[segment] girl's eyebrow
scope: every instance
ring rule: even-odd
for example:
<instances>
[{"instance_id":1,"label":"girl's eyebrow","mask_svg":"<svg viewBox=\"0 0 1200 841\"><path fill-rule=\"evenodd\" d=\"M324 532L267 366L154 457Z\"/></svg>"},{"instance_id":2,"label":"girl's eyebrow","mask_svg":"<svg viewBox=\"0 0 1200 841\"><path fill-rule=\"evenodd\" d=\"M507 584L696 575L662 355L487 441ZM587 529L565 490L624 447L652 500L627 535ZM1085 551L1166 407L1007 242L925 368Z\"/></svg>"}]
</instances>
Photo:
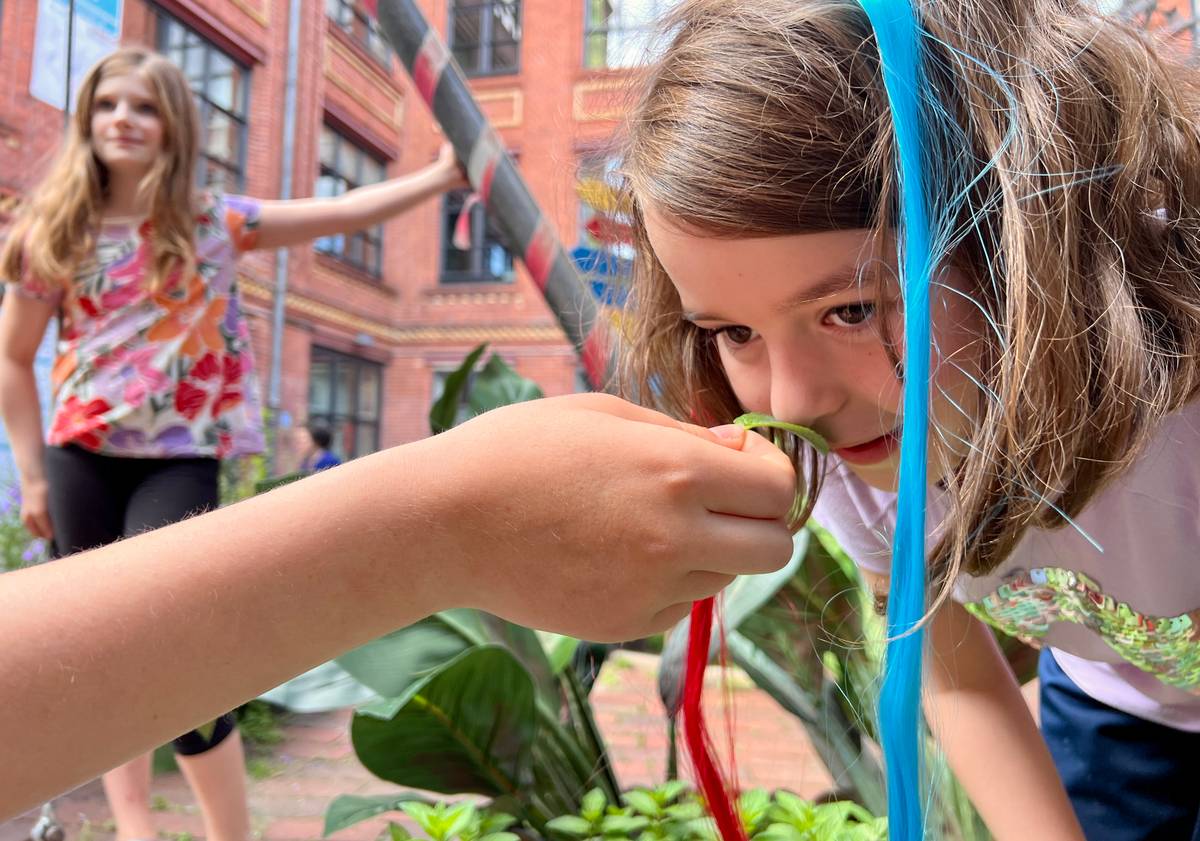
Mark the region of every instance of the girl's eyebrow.
<instances>
[{"instance_id":1,"label":"girl's eyebrow","mask_svg":"<svg viewBox=\"0 0 1200 841\"><path fill-rule=\"evenodd\" d=\"M781 301L775 308L777 313L786 313L805 305L813 303L829 297L847 292L861 284L861 269L856 263L834 270L810 287L800 290Z\"/></svg>"},{"instance_id":2,"label":"girl's eyebrow","mask_svg":"<svg viewBox=\"0 0 1200 841\"><path fill-rule=\"evenodd\" d=\"M847 292L859 285L861 277L861 270L855 263L834 270L810 287L800 290L784 299L775 306L776 313L785 313L832 296ZM717 315L701 312L684 311L681 317L690 322L713 321L723 321L727 320Z\"/></svg>"}]
</instances>

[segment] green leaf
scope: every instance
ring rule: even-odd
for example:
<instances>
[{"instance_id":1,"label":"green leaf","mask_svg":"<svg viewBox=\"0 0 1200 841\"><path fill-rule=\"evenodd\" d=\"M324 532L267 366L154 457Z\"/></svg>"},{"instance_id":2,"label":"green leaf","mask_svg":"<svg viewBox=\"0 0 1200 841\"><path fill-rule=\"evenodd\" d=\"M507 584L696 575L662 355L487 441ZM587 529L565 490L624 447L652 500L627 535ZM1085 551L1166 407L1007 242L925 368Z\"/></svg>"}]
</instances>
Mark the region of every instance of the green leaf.
<instances>
[{"instance_id":1,"label":"green leaf","mask_svg":"<svg viewBox=\"0 0 1200 841\"><path fill-rule=\"evenodd\" d=\"M619 815L606 815L601 822L601 829L606 838L617 835L628 836L638 833L650 824L650 819L643 816Z\"/></svg>"},{"instance_id":2,"label":"green leaf","mask_svg":"<svg viewBox=\"0 0 1200 841\"><path fill-rule=\"evenodd\" d=\"M720 841L715 823L711 817L704 817L687 822L687 827L691 835L704 841Z\"/></svg>"},{"instance_id":3,"label":"green leaf","mask_svg":"<svg viewBox=\"0 0 1200 841\"><path fill-rule=\"evenodd\" d=\"M622 797L625 803L631 807L636 813L649 818L656 818L663 814L662 809L651 792L637 789L624 793Z\"/></svg>"},{"instance_id":4,"label":"green leaf","mask_svg":"<svg viewBox=\"0 0 1200 841\"><path fill-rule=\"evenodd\" d=\"M477 825L478 821L476 809L472 803L466 802L459 804L448 811L444 817L441 828L441 838L450 839L460 836L474 824Z\"/></svg>"},{"instance_id":5,"label":"green leaf","mask_svg":"<svg viewBox=\"0 0 1200 841\"><path fill-rule=\"evenodd\" d=\"M335 798L326 811L325 818L324 835L326 836L383 813L401 809L403 804L418 801L425 802L425 798L416 794L388 795L364 797L360 796L344 795Z\"/></svg>"},{"instance_id":6,"label":"green leaf","mask_svg":"<svg viewBox=\"0 0 1200 841\"><path fill-rule=\"evenodd\" d=\"M470 375L478 360L487 348L487 344L483 343L470 352L458 369L447 375L441 396L431 409L429 418L432 434L440 434L456 425L464 391L469 383Z\"/></svg>"},{"instance_id":7,"label":"green leaf","mask_svg":"<svg viewBox=\"0 0 1200 841\"><path fill-rule=\"evenodd\" d=\"M492 796L518 795L529 776L530 749L537 730L534 689L528 673L509 651L496 645L472 648L413 687L390 718L382 718L364 708L357 712L350 727L354 748L362 764L377 777L408 787L447 794L474 793Z\"/></svg>"},{"instance_id":8,"label":"green leaf","mask_svg":"<svg viewBox=\"0 0 1200 841\"><path fill-rule=\"evenodd\" d=\"M433 835L437 832L438 814L438 804L418 803L407 803L402 805L402 810L413 819L426 834Z\"/></svg>"},{"instance_id":9,"label":"green leaf","mask_svg":"<svg viewBox=\"0 0 1200 841\"><path fill-rule=\"evenodd\" d=\"M704 811L701 804L693 800L685 802L671 805L665 807L664 811L669 819L681 821L689 821L704 817Z\"/></svg>"},{"instance_id":10,"label":"green leaf","mask_svg":"<svg viewBox=\"0 0 1200 841\"><path fill-rule=\"evenodd\" d=\"M520 836L514 833L508 832L497 832L484 835L478 841L521 841Z\"/></svg>"},{"instance_id":11,"label":"green leaf","mask_svg":"<svg viewBox=\"0 0 1200 841\"><path fill-rule=\"evenodd\" d=\"M665 806L674 802L682 794L688 790L688 784L680 780L669 780L655 789L654 795L659 804Z\"/></svg>"},{"instance_id":12,"label":"green leaf","mask_svg":"<svg viewBox=\"0 0 1200 841\"><path fill-rule=\"evenodd\" d=\"M546 827L550 831L577 838L589 837L592 830L592 823L582 817L571 815L557 817L547 822Z\"/></svg>"},{"instance_id":13,"label":"green leaf","mask_svg":"<svg viewBox=\"0 0 1200 841\"><path fill-rule=\"evenodd\" d=\"M504 406L540 398L544 395L541 388L531 380L523 377L506 364L499 355L494 354L474 379L467 398L472 414L477 415Z\"/></svg>"},{"instance_id":14,"label":"green leaf","mask_svg":"<svg viewBox=\"0 0 1200 841\"><path fill-rule=\"evenodd\" d=\"M414 684L474 647L495 644L505 647L521 662L534 681L538 696L550 709L557 710L560 702L558 687L549 662L535 632L480 611L468 609L453 609L436 614L338 657L337 663L358 681L385 698L401 698ZM392 717L393 709L382 717Z\"/></svg>"},{"instance_id":15,"label":"green leaf","mask_svg":"<svg viewBox=\"0 0 1200 841\"><path fill-rule=\"evenodd\" d=\"M480 827L481 831L484 835L499 834L506 830L518 822L518 819L512 815L504 813L490 813L483 816Z\"/></svg>"},{"instance_id":16,"label":"green leaf","mask_svg":"<svg viewBox=\"0 0 1200 841\"><path fill-rule=\"evenodd\" d=\"M752 835L766 815L771 805L771 798L769 793L762 789L755 789L744 792L739 796L737 806L740 818L748 833Z\"/></svg>"},{"instance_id":17,"label":"green leaf","mask_svg":"<svg viewBox=\"0 0 1200 841\"><path fill-rule=\"evenodd\" d=\"M390 841L409 841L412 837L410 833L401 825L394 822L388 822L388 832Z\"/></svg>"},{"instance_id":18,"label":"green leaf","mask_svg":"<svg viewBox=\"0 0 1200 841\"><path fill-rule=\"evenodd\" d=\"M772 810L772 814L776 816L776 820L803 820L809 822L813 821L814 807L812 803L799 797L791 792L783 791L776 791L775 796L775 806Z\"/></svg>"},{"instance_id":19,"label":"green leaf","mask_svg":"<svg viewBox=\"0 0 1200 841\"><path fill-rule=\"evenodd\" d=\"M761 413L749 413L739 416L733 422L748 429L769 428L789 432L807 441L822 454L827 454L830 449L827 441L818 433L806 427L778 420L769 415Z\"/></svg>"},{"instance_id":20,"label":"green leaf","mask_svg":"<svg viewBox=\"0 0 1200 841\"><path fill-rule=\"evenodd\" d=\"M608 802L606 795L600 788L593 788L583 796L581 806L581 812L584 817L590 821L597 822L604 815Z\"/></svg>"},{"instance_id":21,"label":"green leaf","mask_svg":"<svg viewBox=\"0 0 1200 841\"><path fill-rule=\"evenodd\" d=\"M553 675L558 675L571 663L574 655L580 644L580 640L568 636L554 635L555 637L548 653L548 657Z\"/></svg>"},{"instance_id":22,"label":"green leaf","mask_svg":"<svg viewBox=\"0 0 1200 841\"><path fill-rule=\"evenodd\" d=\"M810 536L808 529L802 529L793 536L793 553L787 564L779 570L761 575L739 576L724 590L721 603L724 614L721 627L714 627L710 642L710 658L719 650L722 627L728 633L737 629L745 619L767 602L799 572L808 551ZM669 632L660 658L658 686L660 698L667 710L677 710L682 696L690 622L686 616Z\"/></svg>"},{"instance_id":23,"label":"green leaf","mask_svg":"<svg viewBox=\"0 0 1200 841\"><path fill-rule=\"evenodd\" d=\"M812 836L806 832L789 823L773 823L753 837L754 841L812 841ZM831 836L829 841L834 841L835 836ZM836 841L841 841L840 836Z\"/></svg>"}]
</instances>

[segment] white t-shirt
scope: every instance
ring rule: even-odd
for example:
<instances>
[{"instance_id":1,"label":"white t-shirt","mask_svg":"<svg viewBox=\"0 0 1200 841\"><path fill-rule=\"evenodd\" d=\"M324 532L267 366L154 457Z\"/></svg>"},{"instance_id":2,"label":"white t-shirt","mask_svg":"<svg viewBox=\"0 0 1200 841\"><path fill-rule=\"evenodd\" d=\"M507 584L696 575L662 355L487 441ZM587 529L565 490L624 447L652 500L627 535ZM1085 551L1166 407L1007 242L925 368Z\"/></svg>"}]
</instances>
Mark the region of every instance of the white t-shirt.
<instances>
[{"instance_id":1,"label":"white t-shirt","mask_svg":"<svg viewBox=\"0 0 1200 841\"><path fill-rule=\"evenodd\" d=\"M1136 464L1098 494L1073 523L1054 530L1029 529L1009 558L985 577L959 576L954 598L990 624L1034 644L1049 645L1063 670L1088 695L1114 708L1185 731L1200 732L1200 400L1167 418ZM812 516L830 531L861 568L885 576L889 572L897 495L869 487L835 457ZM930 492L928 522L939 523L946 507L939 491Z\"/></svg>"}]
</instances>

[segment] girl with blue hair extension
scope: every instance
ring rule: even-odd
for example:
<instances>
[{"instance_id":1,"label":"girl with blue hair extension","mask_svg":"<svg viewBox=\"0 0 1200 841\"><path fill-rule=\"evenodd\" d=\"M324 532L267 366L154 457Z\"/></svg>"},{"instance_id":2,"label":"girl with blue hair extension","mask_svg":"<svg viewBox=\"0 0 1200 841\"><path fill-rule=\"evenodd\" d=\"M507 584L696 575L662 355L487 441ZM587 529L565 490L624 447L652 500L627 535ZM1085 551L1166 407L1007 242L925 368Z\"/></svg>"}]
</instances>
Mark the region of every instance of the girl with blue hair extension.
<instances>
[{"instance_id":1,"label":"girl with blue hair extension","mask_svg":"<svg viewBox=\"0 0 1200 841\"><path fill-rule=\"evenodd\" d=\"M880 704L894 840L924 837L919 703L950 764L997 839L1200 838L1200 569L1195 560L1200 490L1200 91L1196 76L1135 31L1076 0L684 0L665 22L666 41L630 120L625 163L638 252L623 369L627 389L668 414L718 424L753 411L815 429L833 448L827 469L800 475L817 498L813 516L836 536L878 593L889 585L889 647ZM987 625L1040 646L1040 732Z\"/></svg>"}]
</instances>

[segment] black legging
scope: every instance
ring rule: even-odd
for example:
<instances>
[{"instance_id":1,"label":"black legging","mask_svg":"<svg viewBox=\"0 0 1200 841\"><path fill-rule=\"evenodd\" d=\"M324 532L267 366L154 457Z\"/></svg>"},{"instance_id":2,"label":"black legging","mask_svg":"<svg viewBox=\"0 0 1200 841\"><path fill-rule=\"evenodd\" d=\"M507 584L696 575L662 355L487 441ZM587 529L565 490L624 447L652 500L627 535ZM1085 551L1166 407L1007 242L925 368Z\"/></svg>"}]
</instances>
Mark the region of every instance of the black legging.
<instances>
[{"instance_id":1,"label":"black legging","mask_svg":"<svg viewBox=\"0 0 1200 841\"><path fill-rule=\"evenodd\" d=\"M90 549L166 525L217 507L219 463L215 458L128 458L99 455L75 446L47 447L45 461L49 493L49 513L53 524L55 555L62 556ZM174 742L175 751L183 756L203 753L221 743L234 729L234 715L230 712L208 725L178 737Z\"/></svg>"}]
</instances>

